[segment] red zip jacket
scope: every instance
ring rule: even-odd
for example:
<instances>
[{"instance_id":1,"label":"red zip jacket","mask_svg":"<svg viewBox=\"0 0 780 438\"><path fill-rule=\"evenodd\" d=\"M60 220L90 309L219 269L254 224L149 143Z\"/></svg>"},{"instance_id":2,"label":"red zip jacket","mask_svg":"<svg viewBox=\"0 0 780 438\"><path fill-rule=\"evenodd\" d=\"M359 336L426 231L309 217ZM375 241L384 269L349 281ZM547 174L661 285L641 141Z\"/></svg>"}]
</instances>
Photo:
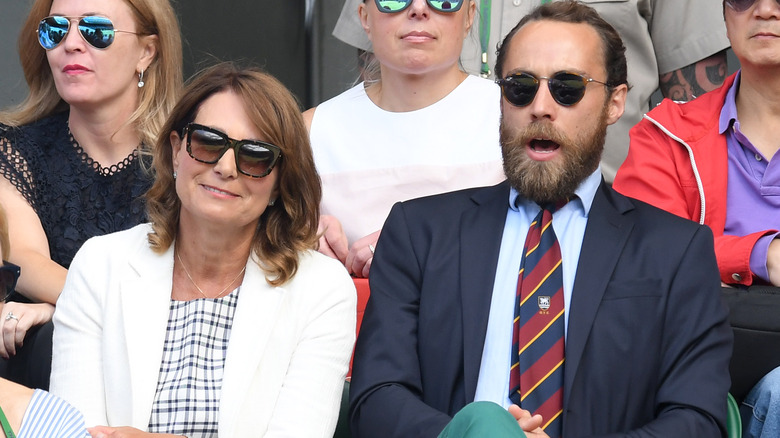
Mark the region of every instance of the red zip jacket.
<instances>
[{"instance_id":1,"label":"red zip jacket","mask_svg":"<svg viewBox=\"0 0 780 438\"><path fill-rule=\"evenodd\" d=\"M726 136L719 134L719 120L724 100L737 74L729 77L722 86L687 103L678 103L667 99L648 113L630 132L630 146L627 158L617 173L613 186L620 193L646 202L675 214L709 226L715 237L715 251L722 281L726 283L748 285L752 284L755 279L750 269L750 254L757 240L764 235L773 234L775 230L762 231L745 236L728 236L723 234L726 222L728 162Z\"/></svg>"}]
</instances>

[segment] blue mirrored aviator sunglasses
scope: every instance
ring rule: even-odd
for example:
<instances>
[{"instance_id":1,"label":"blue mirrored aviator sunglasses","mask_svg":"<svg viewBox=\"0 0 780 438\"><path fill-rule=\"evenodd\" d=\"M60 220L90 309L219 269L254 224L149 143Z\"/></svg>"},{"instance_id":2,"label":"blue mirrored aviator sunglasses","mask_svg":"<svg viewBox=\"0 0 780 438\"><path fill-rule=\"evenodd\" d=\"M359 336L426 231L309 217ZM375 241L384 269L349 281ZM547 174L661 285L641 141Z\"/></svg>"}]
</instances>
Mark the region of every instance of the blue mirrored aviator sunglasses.
<instances>
[{"instance_id":1,"label":"blue mirrored aviator sunglasses","mask_svg":"<svg viewBox=\"0 0 780 438\"><path fill-rule=\"evenodd\" d=\"M40 21L37 31L39 44L46 50L51 50L57 47L66 37L70 30L71 22L78 19L78 30L83 40L93 47L99 49L104 49L110 46L114 42L116 32L120 32L134 34L138 35L136 32L117 30L110 19L102 16L77 16L73 17L65 16L48 16Z\"/></svg>"},{"instance_id":2,"label":"blue mirrored aviator sunglasses","mask_svg":"<svg viewBox=\"0 0 780 438\"><path fill-rule=\"evenodd\" d=\"M725 0L726 5L727 5L732 9L737 12L743 12L747 10L755 4L757 0ZM776 0L777 3L780 4L780 0Z\"/></svg>"},{"instance_id":3,"label":"blue mirrored aviator sunglasses","mask_svg":"<svg viewBox=\"0 0 780 438\"><path fill-rule=\"evenodd\" d=\"M5 302L8 298L14 292L18 278L19 278L21 269L16 265L9 262L3 261L3 265L0 268L0 302Z\"/></svg>"},{"instance_id":4,"label":"blue mirrored aviator sunglasses","mask_svg":"<svg viewBox=\"0 0 780 438\"><path fill-rule=\"evenodd\" d=\"M395 13L403 11L412 4L413 0L375 0L376 6L380 12L391 13ZM458 11L466 0L454 0L450 1L432 0L426 0L427 4L433 9L440 12L454 12Z\"/></svg>"}]
</instances>

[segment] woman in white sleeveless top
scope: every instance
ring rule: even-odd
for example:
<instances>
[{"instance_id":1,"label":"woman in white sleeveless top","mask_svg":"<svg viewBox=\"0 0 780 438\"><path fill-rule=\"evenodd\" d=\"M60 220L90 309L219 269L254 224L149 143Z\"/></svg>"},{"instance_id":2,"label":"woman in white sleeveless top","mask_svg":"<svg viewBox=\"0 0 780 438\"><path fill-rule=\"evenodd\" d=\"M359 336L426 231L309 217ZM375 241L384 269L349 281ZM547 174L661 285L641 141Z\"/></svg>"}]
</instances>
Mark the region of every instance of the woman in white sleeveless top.
<instances>
[{"instance_id":1,"label":"woman in white sleeveless top","mask_svg":"<svg viewBox=\"0 0 780 438\"><path fill-rule=\"evenodd\" d=\"M378 79L366 81L304 113L309 130L317 168L323 181L320 251L342 261L353 275L364 277L368 275L375 246L385 219L394 202L469 187L493 184L504 179L498 137L500 90L492 81L467 74L460 69L458 61L464 39L468 37L475 15L475 0L440 1L428 0L364 0L356 11L370 40L379 66Z\"/></svg>"}]
</instances>

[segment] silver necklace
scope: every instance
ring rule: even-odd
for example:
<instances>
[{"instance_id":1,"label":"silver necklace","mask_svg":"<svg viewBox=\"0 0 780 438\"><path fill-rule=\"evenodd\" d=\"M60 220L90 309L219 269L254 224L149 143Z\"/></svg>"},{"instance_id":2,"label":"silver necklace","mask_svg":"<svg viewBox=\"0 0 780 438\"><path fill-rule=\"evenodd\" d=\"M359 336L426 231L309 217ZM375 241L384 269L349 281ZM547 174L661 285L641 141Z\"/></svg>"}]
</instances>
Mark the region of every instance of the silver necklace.
<instances>
[{"instance_id":1,"label":"silver necklace","mask_svg":"<svg viewBox=\"0 0 780 438\"><path fill-rule=\"evenodd\" d=\"M205 298L215 299L220 298L237 279L240 275L244 273L246 266L244 266L240 272L232 279L222 291L214 297L208 297L200 287L198 286L189 272L180 256L179 252L175 253L185 273L191 282L202 296Z\"/></svg>"}]
</instances>

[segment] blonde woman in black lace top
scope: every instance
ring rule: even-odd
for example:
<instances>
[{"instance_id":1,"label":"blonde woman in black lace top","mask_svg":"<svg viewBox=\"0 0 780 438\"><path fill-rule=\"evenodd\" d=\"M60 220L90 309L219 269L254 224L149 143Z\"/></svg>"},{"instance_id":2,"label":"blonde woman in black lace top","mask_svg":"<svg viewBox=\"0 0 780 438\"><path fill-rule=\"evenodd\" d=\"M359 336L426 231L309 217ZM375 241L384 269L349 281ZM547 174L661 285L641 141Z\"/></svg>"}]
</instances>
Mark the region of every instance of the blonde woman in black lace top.
<instances>
[{"instance_id":1,"label":"blonde woman in black lace top","mask_svg":"<svg viewBox=\"0 0 780 438\"><path fill-rule=\"evenodd\" d=\"M176 18L168 0L36 0L20 34L19 47L22 64L31 94L19 106L0 115L0 201L8 211L12 251L9 259L23 268L16 291L37 305L9 302L5 308L17 315L18 320L3 321L4 342L0 343L0 357L14 356L29 328L50 321L55 303L62 289L69 264L77 249L89 237L127 228L144 221L143 205L136 200L151 184L151 178L143 169L142 157L174 103L181 84L181 40Z\"/></svg>"}]
</instances>

